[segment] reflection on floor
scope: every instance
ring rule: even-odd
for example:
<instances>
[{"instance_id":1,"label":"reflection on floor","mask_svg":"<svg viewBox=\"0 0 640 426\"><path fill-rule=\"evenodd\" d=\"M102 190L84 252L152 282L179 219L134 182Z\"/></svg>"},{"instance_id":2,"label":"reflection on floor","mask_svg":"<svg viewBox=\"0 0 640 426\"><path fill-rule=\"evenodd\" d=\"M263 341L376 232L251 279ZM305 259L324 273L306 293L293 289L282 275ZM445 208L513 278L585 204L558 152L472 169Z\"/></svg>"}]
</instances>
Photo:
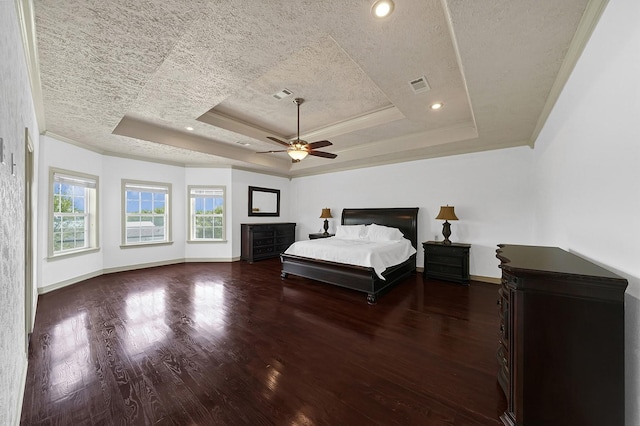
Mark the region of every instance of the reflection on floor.
<instances>
[{"instance_id":1,"label":"reflection on floor","mask_svg":"<svg viewBox=\"0 0 640 426\"><path fill-rule=\"evenodd\" d=\"M472 282L470 287L430 280L416 274L380 298L377 305L368 305L364 294L292 276L281 280L278 259L253 263L184 264L105 275L41 296L31 346L22 417L23 424L84 424L313 425L317 424L384 425L495 425L506 404L495 379L498 319L496 285Z\"/></svg>"}]
</instances>

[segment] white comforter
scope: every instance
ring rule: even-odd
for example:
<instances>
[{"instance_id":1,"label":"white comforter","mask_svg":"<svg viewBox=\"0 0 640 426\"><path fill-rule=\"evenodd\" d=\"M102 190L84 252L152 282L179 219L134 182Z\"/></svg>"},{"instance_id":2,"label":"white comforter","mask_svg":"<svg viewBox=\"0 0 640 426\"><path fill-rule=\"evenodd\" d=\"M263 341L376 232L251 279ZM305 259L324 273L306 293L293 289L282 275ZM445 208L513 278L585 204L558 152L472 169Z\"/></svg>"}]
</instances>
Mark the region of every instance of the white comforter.
<instances>
[{"instance_id":1,"label":"white comforter","mask_svg":"<svg viewBox=\"0 0 640 426\"><path fill-rule=\"evenodd\" d=\"M406 239L393 241L375 242L363 239L342 239L334 237L320 239L299 241L292 244L285 252L287 254L342 263L367 267L373 267L379 278L384 279L382 272L389 267L403 262L416 252L410 241Z\"/></svg>"}]
</instances>

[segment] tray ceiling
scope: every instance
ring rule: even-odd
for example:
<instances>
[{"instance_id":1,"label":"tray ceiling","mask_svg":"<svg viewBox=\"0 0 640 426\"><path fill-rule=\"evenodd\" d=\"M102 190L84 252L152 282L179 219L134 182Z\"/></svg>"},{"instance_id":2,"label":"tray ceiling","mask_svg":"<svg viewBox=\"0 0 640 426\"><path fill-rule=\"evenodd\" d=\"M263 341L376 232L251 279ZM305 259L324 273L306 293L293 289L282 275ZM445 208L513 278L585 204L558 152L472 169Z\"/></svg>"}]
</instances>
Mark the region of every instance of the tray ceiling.
<instances>
[{"instance_id":1,"label":"tray ceiling","mask_svg":"<svg viewBox=\"0 0 640 426\"><path fill-rule=\"evenodd\" d=\"M46 132L105 153L192 165L233 166L292 176L522 145L533 145L536 135L590 32L583 18L603 3L584 0L495 1L470 2L462 0L396 0L394 14L378 21L369 13L373 2L332 0L313 2L180 1L176 0L129 2L122 1L34 0L35 23ZM328 138L334 145L323 150L338 154L337 160L308 157L293 165L286 154L258 154L254 152L282 148L265 137L293 139L297 129L295 97L305 98L300 114L300 135L309 142ZM425 75L431 90L415 94L409 82ZM280 100L272 95L286 88L293 94ZM435 102L444 103L437 112L429 107Z\"/></svg>"}]
</instances>

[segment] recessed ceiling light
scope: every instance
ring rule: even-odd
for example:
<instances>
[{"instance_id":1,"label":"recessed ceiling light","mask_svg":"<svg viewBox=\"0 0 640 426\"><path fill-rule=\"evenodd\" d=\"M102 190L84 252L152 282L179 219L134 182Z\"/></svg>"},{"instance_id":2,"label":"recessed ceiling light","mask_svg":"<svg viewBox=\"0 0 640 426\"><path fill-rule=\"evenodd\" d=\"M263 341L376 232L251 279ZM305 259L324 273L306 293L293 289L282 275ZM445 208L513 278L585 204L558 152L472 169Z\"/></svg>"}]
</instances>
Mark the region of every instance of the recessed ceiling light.
<instances>
[{"instance_id":1,"label":"recessed ceiling light","mask_svg":"<svg viewBox=\"0 0 640 426\"><path fill-rule=\"evenodd\" d=\"M250 146L251 144L247 142L239 141L235 143L242 145L243 146Z\"/></svg>"},{"instance_id":2,"label":"recessed ceiling light","mask_svg":"<svg viewBox=\"0 0 640 426\"><path fill-rule=\"evenodd\" d=\"M433 110L437 110L443 107L443 103L438 102L431 105L430 108Z\"/></svg>"},{"instance_id":3,"label":"recessed ceiling light","mask_svg":"<svg viewBox=\"0 0 640 426\"><path fill-rule=\"evenodd\" d=\"M194 129L194 128L190 126L186 126L185 129L189 131L193 131Z\"/></svg>"},{"instance_id":4,"label":"recessed ceiling light","mask_svg":"<svg viewBox=\"0 0 640 426\"><path fill-rule=\"evenodd\" d=\"M376 18L384 18L388 16L392 13L394 8L394 4L392 0L379 0L374 3L372 7L371 12Z\"/></svg>"}]
</instances>

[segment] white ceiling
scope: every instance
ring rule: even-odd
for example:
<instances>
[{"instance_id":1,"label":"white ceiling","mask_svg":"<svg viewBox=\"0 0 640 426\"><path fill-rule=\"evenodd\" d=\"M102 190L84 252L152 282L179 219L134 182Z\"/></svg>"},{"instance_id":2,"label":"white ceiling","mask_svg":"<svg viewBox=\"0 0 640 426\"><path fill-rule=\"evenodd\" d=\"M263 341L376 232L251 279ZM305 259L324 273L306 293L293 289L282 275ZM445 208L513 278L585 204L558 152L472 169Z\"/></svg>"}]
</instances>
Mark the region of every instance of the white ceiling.
<instances>
[{"instance_id":1,"label":"white ceiling","mask_svg":"<svg viewBox=\"0 0 640 426\"><path fill-rule=\"evenodd\" d=\"M276 1L86 0L34 1L35 23L46 132L104 153L192 165L233 166L291 176L297 176L385 163L532 144L593 27L606 0L395 0L395 11L389 19L377 20L369 13L373 0ZM265 138L293 139L297 132L295 97L302 97L300 128L302 138L310 142L329 138L334 145L321 150L339 155L333 160L310 156L294 165L286 154L255 154L283 147ZM415 94L408 82L425 75L432 90ZM272 95L286 88L294 94L279 101ZM429 108L433 102L444 102L444 107L436 112Z\"/></svg>"}]
</instances>

